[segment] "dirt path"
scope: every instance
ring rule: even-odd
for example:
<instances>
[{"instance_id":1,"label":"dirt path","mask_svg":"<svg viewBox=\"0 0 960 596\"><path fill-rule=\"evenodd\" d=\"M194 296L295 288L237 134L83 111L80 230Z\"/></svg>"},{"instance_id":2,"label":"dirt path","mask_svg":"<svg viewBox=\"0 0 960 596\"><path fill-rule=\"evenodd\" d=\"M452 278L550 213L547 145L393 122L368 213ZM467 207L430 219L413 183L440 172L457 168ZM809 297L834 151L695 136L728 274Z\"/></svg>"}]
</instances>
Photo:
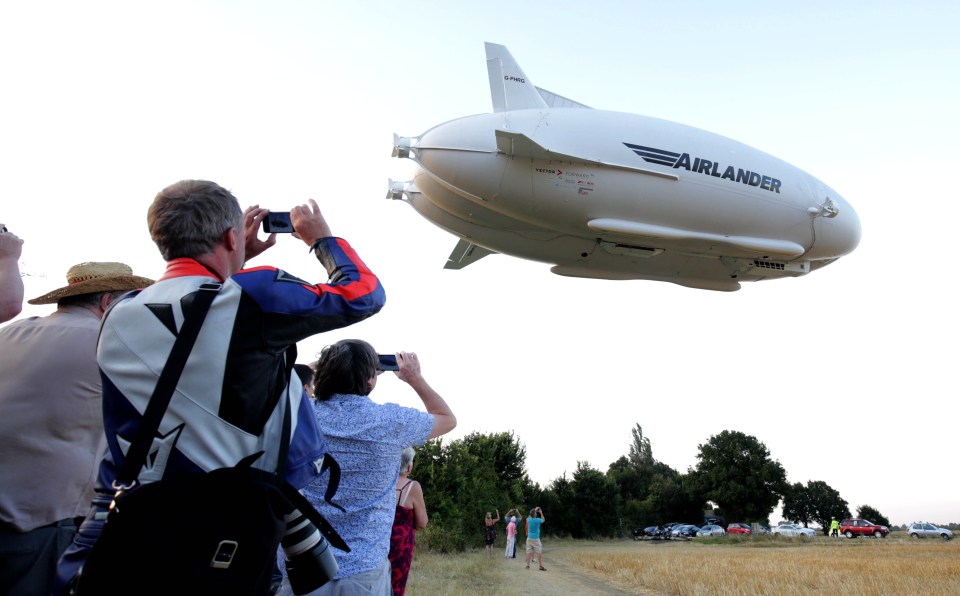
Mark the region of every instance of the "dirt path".
<instances>
[{"instance_id":1,"label":"dirt path","mask_svg":"<svg viewBox=\"0 0 960 596\"><path fill-rule=\"evenodd\" d=\"M522 548L518 548L517 559L499 559L501 567L508 574L511 593L520 594L527 596L554 596L560 594L583 596L597 596L639 594L638 592L626 591L589 574L569 561L565 555L569 547L561 543L552 545L545 541L546 556L543 562L548 571L539 571L537 564L531 564L531 570L525 570ZM582 552L582 545L577 547Z\"/></svg>"}]
</instances>

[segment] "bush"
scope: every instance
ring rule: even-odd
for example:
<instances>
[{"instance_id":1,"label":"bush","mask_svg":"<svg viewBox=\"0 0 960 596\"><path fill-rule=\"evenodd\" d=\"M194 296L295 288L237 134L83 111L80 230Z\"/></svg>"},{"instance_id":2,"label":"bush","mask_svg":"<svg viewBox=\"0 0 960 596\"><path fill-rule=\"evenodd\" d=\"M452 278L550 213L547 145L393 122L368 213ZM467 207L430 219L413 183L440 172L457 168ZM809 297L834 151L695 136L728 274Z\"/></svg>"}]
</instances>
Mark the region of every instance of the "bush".
<instances>
[{"instance_id":1,"label":"bush","mask_svg":"<svg viewBox=\"0 0 960 596\"><path fill-rule=\"evenodd\" d=\"M452 532L436 524L431 523L423 530L417 532L416 543L416 548L432 552L446 554L463 552L467 546L463 536L458 532Z\"/></svg>"}]
</instances>

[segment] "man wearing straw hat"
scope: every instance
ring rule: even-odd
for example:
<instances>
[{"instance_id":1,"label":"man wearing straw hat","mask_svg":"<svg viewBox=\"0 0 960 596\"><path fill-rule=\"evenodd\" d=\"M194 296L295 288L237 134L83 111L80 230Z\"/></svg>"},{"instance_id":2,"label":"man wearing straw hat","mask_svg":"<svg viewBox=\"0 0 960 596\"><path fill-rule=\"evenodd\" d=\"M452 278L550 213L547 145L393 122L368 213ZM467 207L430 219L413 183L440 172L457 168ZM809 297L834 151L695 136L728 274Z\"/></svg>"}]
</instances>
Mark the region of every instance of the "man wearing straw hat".
<instances>
[{"instance_id":1,"label":"man wearing straw hat","mask_svg":"<svg viewBox=\"0 0 960 596\"><path fill-rule=\"evenodd\" d=\"M72 540L77 530L77 519L86 514L93 491L100 456L105 446L101 404L101 381L96 360L96 349L100 320L111 301L123 293L148 286L154 281L134 275L129 265L113 262L85 262L69 268L66 285L27 302L34 305L57 304L57 310L48 316L20 319L0 329L0 500L0 586L10 594L50 594L57 560Z\"/></svg>"}]
</instances>

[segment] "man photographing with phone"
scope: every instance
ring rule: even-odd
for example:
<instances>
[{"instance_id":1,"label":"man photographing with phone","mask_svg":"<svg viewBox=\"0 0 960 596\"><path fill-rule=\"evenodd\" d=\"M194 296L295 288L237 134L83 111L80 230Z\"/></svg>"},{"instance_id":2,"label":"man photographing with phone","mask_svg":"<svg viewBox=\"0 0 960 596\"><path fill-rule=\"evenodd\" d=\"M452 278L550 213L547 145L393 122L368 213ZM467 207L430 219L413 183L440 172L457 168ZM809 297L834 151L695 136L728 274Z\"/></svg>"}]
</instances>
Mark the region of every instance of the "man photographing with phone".
<instances>
[{"instance_id":1,"label":"man photographing with phone","mask_svg":"<svg viewBox=\"0 0 960 596\"><path fill-rule=\"evenodd\" d=\"M532 560L535 555L539 565L539 570L547 571L543 564L542 553L542 544L540 538L540 532L541 526L545 521L545 517L540 507L536 507L530 510L529 515L526 521L527 527L527 536L525 549L526 553L526 569L530 569L530 565Z\"/></svg>"},{"instance_id":2,"label":"man photographing with phone","mask_svg":"<svg viewBox=\"0 0 960 596\"><path fill-rule=\"evenodd\" d=\"M326 501L327 478L323 476L302 491L324 517L334 526L350 547L350 552L336 552L339 569L335 578L310 596L334 596L360 594L390 595L391 591L390 539L397 505L396 485L403 451L408 446L419 446L454 429L458 421L446 401L425 379L417 353L379 354L369 343L358 339L345 339L324 347L315 366L314 391L314 410L325 436L329 453L339 462L342 472L335 503ZM369 397L384 370L393 370L396 377L414 390L423 405L423 410L392 403L376 403ZM287 596L289 585L285 585L279 596Z\"/></svg>"},{"instance_id":3,"label":"man photographing with phone","mask_svg":"<svg viewBox=\"0 0 960 596\"><path fill-rule=\"evenodd\" d=\"M163 276L151 287L120 299L105 316L98 348L98 363L103 381L103 410L108 449L101 462L96 499L72 546L62 556L58 570L58 588L73 577L99 536L114 491L110 487L143 420L143 415L181 326L202 285L220 283L149 451L156 454L139 472L140 485L175 476L230 467L247 458L255 458L253 467L273 472L281 453L286 452L286 480L300 489L319 476L323 456L322 439L310 404L302 400L303 386L290 386L290 372L296 360L296 343L315 334L347 326L376 314L386 302L380 282L346 240L335 237L315 201L292 208L290 217L296 236L309 247L328 277L327 283L310 283L272 266L243 269L246 260L258 256L276 243L276 235L258 238L259 226L269 212L255 205L242 212L236 197L216 183L200 180L183 180L160 191L148 210L147 221L152 237L168 266ZM288 449L280 450L286 413L292 420ZM130 578L129 594L149 590L138 578ZM169 576L177 569L155 570ZM272 562L264 571L269 578Z\"/></svg>"}]
</instances>

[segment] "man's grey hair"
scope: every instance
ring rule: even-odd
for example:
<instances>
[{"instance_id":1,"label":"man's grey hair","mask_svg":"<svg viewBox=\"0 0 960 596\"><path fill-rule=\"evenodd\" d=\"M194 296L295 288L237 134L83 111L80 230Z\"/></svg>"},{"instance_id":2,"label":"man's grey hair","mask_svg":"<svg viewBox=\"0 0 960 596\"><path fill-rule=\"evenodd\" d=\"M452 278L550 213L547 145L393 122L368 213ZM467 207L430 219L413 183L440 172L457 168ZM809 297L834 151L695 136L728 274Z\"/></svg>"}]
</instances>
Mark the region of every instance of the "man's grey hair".
<instances>
[{"instance_id":1,"label":"man's grey hair","mask_svg":"<svg viewBox=\"0 0 960 596\"><path fill-rule=\"evenodd\" d=\"M148 211L148 225L152 238L166 261L183 257L197 257L210 252L219 242L224 233L232 227L236 227L243 233L243 213L237 200L229 191L212 182L201 180L183 180L167 187L158 193ZM241 235L240 242L245 241Z\"/></svg>"},{"instance_id":2,"label":"man's grey hair","mask_svg":"<svg viewBox=\"0 0 960 596\"><path fill-rule=\"evenodd\" d=\"M415 455L415 451L413 447L406 447L402 452L401 457L400 470L401 472L405 471L409 472L412 468L413 462Z\"/></svg>"}]
</instances>

